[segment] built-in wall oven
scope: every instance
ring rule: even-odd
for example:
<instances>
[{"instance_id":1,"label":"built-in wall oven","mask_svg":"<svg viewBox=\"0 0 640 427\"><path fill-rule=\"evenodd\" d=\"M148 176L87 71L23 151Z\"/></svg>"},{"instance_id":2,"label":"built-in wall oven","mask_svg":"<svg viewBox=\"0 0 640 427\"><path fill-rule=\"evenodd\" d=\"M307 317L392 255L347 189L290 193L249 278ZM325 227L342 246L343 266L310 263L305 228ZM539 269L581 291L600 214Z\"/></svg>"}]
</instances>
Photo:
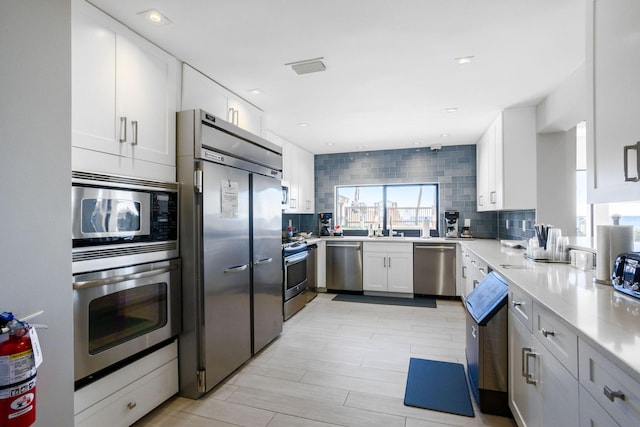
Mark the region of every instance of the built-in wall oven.
<instances>
[{"instance_id":1,"label":"built-in wall oven","mask_svg":"<svg viewBox=\"0 0 640 427\"><path fill-rule=\"evenodd\" d=\"M110 367L116 368L122 362L172 338L180 333L181 320L180 311L180 259L168 260L88 273L74 275L73 281L74 341L75 381L90 381L95 374Z\"/></svg>"},{"instance_id":2,"label":"built-in wall oven","mask_svg":"<svg viewBox=\"0 0 640 427\"><path fill-rule=\"evenodd\" d=\"M72 271L74 334L74 361L76 389L167 343L181 332L181 265L178 252L178 184L75 171L72 175Z\"/></svg>"},{"instance_id":3,"label":"built-in wall oven","mask_svg":"<svg viewBox=\"0 0 640 427\"><path fill-rule=\"evenodd\" d=\"M288 319L305 306L307 299L306 293L308 284L307 277L307 265L308 253L306 243L301 242L289 243L283 247L283 268L284 272L283 289L284 292L283 297L284 301L283 308L284 320Z\"/></svg>"}]
</instances>

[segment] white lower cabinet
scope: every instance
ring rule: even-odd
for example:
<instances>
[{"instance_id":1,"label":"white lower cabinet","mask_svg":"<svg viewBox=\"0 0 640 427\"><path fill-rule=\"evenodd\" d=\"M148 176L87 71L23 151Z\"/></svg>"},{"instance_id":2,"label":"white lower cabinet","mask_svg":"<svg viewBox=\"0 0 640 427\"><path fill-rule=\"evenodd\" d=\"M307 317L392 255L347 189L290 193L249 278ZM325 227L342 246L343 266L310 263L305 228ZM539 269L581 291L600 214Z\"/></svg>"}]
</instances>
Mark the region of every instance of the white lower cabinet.
<instances>
[{"instance_id":1,"label":"white lower cabinet","mask_svg":"<svg viewBox=\"0 0 640 427\"><path fill-rule=\"evenodd\" d=\"M363 290L394 293L413 293L413 243L385 243L365 242L363 246Z\"/></svg>"},{"instance_id":2,"label":"white lower cabinet","mask_svg":"<svg viewBox=\"0 0 640 427\"><path fill-rule=\"evenodd\" d=\"M129 426L178 392L178 374L177 341L79 390L74 393L75 427L124 427Z\"/></svg>"},{"instance_id":3,"label":"white lower cabinet","mask_svg":"<svg viewBox=\"0 0 640 427\"><path fill-rule=\"evenodd\" d=\"M586 390L583 386L580 386L580 427L616 427L620 425L614 421L612 417L600 406Z\"/></svg>"},{"instance_id":4,"label":"white lower cabinet","mask_svg":"<svg viewBox=\"0 0 640 427\"><path fill-rule=\"evenodd\" d=\"M521 427L537 427L555 426L570 427L579 425L579 404L578 381L528 329L510 309L509 314L509 393L510 407L517 423Z\"/></svg>"},{"instance_id":5,"label":"white lower cabinet","mask_svg":"<svg viewBox=\"0 0 640 427\"><path fill-rule=\"evenodd\" d=\"M461 295L464 299L482 280L488 272L488 265L474 254L467 250L461 250L461 256L462 260L461 265L462 284L461 291Z\"/></svg>"},{"instance_id":6,"label":"white lower cabinet","mask_svg":"<svg viewBox=\"0 0 640 427\"><path fill-rule=\"evenodd\" d=\"M582 393L588 393L597 403L597 408L582 406L581 411L581 416L586 419L592 418L601 420L608 419L605 415L607 415L616 422L608 425L632 426L636 427L640 425L640 384L633 379L584 340L580 339L578 344L580 349L579 370L579 375ZM606 425L601 423L583 423L583 425L593 426ZM600 409L594 415L594 409Z\"/></svg>"}]
</instances>

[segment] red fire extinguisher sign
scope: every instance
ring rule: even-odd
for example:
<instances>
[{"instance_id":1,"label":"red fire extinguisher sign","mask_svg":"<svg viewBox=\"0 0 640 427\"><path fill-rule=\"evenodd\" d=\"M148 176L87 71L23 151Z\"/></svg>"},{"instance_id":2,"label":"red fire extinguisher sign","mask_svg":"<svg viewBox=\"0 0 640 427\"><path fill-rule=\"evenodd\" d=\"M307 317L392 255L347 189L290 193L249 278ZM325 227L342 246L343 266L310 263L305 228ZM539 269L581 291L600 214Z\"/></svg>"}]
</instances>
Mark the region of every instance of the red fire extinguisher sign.
<instances>
[{"instance_id":1,"label":"red fire extinguisher sign","mask_svg":"<svg viewBox=\"0 0 640 427\"><path fill-rule=\"evenodd\" d=\"M12 318L10 322L4 324L3 330L9 331L0 335L0 427L27 427L35 423L36 415L36 364L31 340L27 325Z\"/></svg>"}]
</instances>

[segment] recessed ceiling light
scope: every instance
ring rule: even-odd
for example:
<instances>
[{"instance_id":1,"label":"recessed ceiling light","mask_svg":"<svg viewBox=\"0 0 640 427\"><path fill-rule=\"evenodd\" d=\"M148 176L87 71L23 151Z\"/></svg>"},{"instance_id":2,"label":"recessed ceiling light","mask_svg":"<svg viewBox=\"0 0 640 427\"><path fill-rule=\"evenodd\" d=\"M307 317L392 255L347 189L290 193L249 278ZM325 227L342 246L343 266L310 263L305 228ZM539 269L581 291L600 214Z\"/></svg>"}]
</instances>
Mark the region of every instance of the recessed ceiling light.
<instances>
[{"instance_id":1,"label":"recessed ceiling light","mask_svg":"<svg viewBox=\"0 0 640 427\"><path fill-rule=\"evenodd\" d=\"M448 107L450 108L446 108L444 111L448 113L454 113L458 111L458 108L456 107Z\"/></svg>"},{"instance_id":2,"label":"recessed ceiling light","mask_svg":"<svg viewBox=\"0 0 640 427\"><path fill-rule=\"evenodd\" d=\"M358 150L362 150L366 147L359 145L361 146L357 146L356 149Z\"/></svg>"},{"instance_id":3,"label":"recessed ceiling light","mask_svg":"<svg viewBox=\"0 0 640 427\"><path fill-rule=\"evenodd\" d=\"M308 123L304 122L300 123L298 123L297 126L302 127L308 127L309 125Z\"/></svg>"},{"instance_id":4,"label":"recessed ceiling light","mask_svg":"<svg viewBox=\"0 0 640 427\"><path fill-rule=\"evenodd\" d=\"M333 146L336 144L332 142L329 142L325 144L328 146Z\"/></svg>"},{"instance_id":5,"label":"recessed ceiling light","mask_svg":"<svg viewBox=\"0 0 640 427\"><path fill-rule=\"evenodd\" d=\"M171 24L170 20L156 9L150 9L138 13L138 15L143 16L147 22L157 26L161 26Z\"/></svg>"},{"instance_id":6,"label":"recessed ceiling light","mask_svg":"<svg viewBox=\"0 0 640 427\"><path fill-rule=\"evenodd\" d=\"M460 65L468 64L471 63L474 57L475 56L463 56L465 57L461 57L455 58L455 61Z\"/></svg>"},{"instance_id":7,"label":"recessed ceiling light","mask_svg":"<svg viewBox=\"0 0 640 427\"><path fill-rule=\"evenodd\" d=\"M259 88L256 88L248 90L249 93L253 95L257 95L261 94L261 90Z\"/></svg>"},{"instance_id":8,"label":"recessed ceiling light","mask_svg":"<svg viewBox=\"0 0 640 427\"><path fill-rule=\"evenodd\" d=\"M449 137L449 134L447 133L443 133L439 135L441 136L439 137L445 138Z\"/></svg>"},{"instance_id":9,"label":"recessed ceiling light","mask_svg":"<svg viewBox=\"0 0 640 427\"><path fill-rule=\"evenodd\" d=\"M421 144L421 142L414 142L413 145L416 146L420 146Z\"/></svg>"}]
</instances>

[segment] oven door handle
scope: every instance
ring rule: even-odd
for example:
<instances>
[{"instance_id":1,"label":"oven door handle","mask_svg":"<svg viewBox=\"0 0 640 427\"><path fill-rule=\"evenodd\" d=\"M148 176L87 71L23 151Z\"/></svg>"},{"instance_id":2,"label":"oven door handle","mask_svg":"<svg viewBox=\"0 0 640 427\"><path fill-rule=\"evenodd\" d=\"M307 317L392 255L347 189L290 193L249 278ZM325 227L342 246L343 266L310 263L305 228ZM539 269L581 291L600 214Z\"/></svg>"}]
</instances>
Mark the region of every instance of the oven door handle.
<instances>
[{"instance_id":1,"label":"oven door handle","mask_svg":"<svg viewBox=\"0 0 640 427\"><path fill-rule=\"evenodd\" d=\"M170 265L170 266L143 272L114 276L106 278L93 280L83 281L73 283L73 290L79 290L86 289L108 285L113 285L121 282L155 276L177 269L179 265Z\"/></svg>"},{"instance_id":2,"label":"oven door handle","mask_svg":"<svg viewBox=\"0 0 640 427\"><path fill-rule=\"evenodd\" d=\"M307 251L306 251L296 254L288 256L284 259L285 265L291 265L302 261L306 259L307 259L308 255Z\"/></svg>"}]
</instances>

